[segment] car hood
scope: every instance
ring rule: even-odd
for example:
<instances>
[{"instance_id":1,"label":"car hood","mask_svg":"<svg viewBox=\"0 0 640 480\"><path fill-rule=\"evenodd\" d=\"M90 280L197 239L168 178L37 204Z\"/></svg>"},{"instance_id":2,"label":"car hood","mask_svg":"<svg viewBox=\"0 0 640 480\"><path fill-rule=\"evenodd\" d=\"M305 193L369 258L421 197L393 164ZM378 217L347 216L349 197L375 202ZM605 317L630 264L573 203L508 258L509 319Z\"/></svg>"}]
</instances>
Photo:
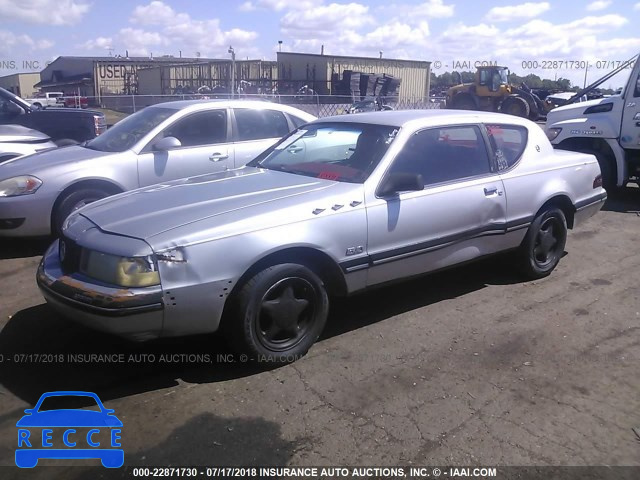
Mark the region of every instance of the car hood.
<instances>
[{"instance_id":1,"label":"car hood","mask_svg":"<svg viewBox=\"0 0 640 480\"><path fill-rule=\"evenodd\" d=\"M67 164L86 160L99 158L115 154L111 152L104 152L93 150L77 145L62 147L26 156L16 158L8 161L0 165L0 179L8 178L18 175L25 175L29 174L37 176L40 169L52 167L63 164Z\"/></svg>"},{"instance_id":2,"label":"car hood","mask_svg":"<svg viewBox=\"0 0 640 480\"><path fill-rule=\"evenodd\" d=\"M283 216L278 214L278 209L286 209L299 206L308 201L327 202L327 198L357 189L361 190L362 185L343 183L288 173L249 167L184 179L135 190L101 200L85 207L78 212L105 232L143 239L153 245L152 237L189 225L187 234L194 233L205 226L192 226L197 222L207 222L206 228L215 228L227 223L232 223L256 215L267 215L275 221L282 221ZM305 209L311 217L313 208ZM181 238L186 234L182 231Z\"/></svg>"},{"instance_id":3,"label":"car hood","mask_svg":"<svg viewBox=\"0 0 640 480\"><path fill-rule=\"evenodd\" d=\"M51 410L23 416L17 423L17 427L118 427L122 426L122 422L115 416L96 411L84 410Z\"/></svg>"},{"instance_id":4,"label":"car hood","mask_svg":"<svg viewBox=\"0 0 640 480\"><path fill-rule=\"evenodd\" d=\"M19 125L0 125L0 143L19 142L33 142L50 140L48 136L41 132L30 128Z\"/></svg>"}]
</instances>

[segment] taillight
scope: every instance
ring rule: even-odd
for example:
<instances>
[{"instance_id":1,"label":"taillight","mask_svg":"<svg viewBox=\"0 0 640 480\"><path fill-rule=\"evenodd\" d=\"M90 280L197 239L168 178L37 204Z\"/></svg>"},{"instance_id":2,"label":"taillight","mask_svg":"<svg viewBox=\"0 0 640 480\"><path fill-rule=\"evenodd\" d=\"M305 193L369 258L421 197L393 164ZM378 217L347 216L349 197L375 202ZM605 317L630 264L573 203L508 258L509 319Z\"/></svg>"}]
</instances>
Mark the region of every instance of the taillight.
<instances>
[{"instance_id":1,"label":"taillight","mask_svg":"<svg viewBox=\"0 0 640 480\"><path fill-rule=\"evenodd\" d=\"M602 187L603 184L602 179L602 175L597 175L594 180L593 183L593 189L599 188Z\"/></svg>"},{"instance_id":2,"label":"taillight","mask_svg":"<svg viewBox=\"0 0 640 480\"><path fill-rule=\"evenodd\" d=\"M95 135L97 136L106 131L106 118L100 115L94 115Z\"/></svg>"}]
</instances>

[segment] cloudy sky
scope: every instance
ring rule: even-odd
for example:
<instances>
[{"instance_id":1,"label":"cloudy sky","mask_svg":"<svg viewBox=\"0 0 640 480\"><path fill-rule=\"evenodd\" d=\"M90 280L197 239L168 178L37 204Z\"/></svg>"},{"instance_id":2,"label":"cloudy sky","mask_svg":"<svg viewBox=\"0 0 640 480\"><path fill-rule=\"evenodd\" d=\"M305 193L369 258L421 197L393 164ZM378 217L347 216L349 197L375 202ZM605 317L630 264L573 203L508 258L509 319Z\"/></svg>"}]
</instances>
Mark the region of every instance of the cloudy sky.
<instances>
[{"instance_id":1,"label":"cloudy sky","mask_svg":"<svg viewBox=\"0 0 640 480\"><path fill-rule=\"evenodd\" d=\"M435 73L456 69L472 70L474 62L489 61L507 65L517 74L535 73L547 78L566 77L579 85L585 80L584 60L590 61L588 80L594 80L611 69L611 63L626 60L640 50L640 0L602 0L579 2L556 0L537 2L517 0L489 0L485 2L454 0L369 0L365 1L299 0L250 0L246 1L198 0L172 0L141 2L118 0L0 0L0 76L27 70L62 55L131 55L178 55L228 58L227 48L232 44L238 58L259 58L275 60L279 40L283 51L319 53L322 45L326 54L370 56L409 59L432 61Z\"/></svg>"}]
</instances>

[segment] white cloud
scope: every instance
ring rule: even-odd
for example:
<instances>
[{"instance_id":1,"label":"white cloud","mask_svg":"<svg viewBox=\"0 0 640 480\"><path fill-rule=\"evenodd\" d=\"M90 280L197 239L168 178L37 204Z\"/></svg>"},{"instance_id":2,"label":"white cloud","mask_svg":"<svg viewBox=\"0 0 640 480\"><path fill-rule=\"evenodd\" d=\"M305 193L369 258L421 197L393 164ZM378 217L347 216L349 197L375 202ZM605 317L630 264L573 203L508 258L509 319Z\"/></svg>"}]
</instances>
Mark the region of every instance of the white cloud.
<instances>
[{"instance_id":1,"label":"white cloud","mask_svg":"<svg viewBox=\"0 0 640 480\"><path fill-rule=\"evenodd\" d=\"M90 8L90 4L85 3L81 0L0 0L0 22L15 20L37 24L56 25L71 25L79 23Z\"/></svg>"},{"instance_id":2,"label":"white cloud","mask_svg":"<svg viewBox=\"0 0 640 480\"><path fill-rule=\"evenodd\" d=\"M528 2L523 4L508 6L491 8L484 18L487 20L497 22L531 18L538 16L550 9L550 4L547 2L536 3Z\"/></svg>"},{"instance_id":3,"label":"white cloud","mask_svg":"<svg viewBox=\"0 0 640 480\"><path fill-rule=\"evenodd\" d=\"M640 10L640 2L639 2L634 5L634 10Z\"/></svg>"},{"instance_id":4,"label":"white cloud","mask_svg":"<svg viewBox=\"0 0 640 480\"><path fill-rule=\"evenodd\" d=\"M318 5L318 1L315 2L311 0L256 0L255 2L247 1L240 5L239 10L244 11L253 11L262 8L276 11L289 10L296 10L312 8Z\"/></svg>"},{"instance_id":5,"label":"white cloud","mask_svg":"<svg viewBox=\"0 0 640 480\"><path fill-rule=\"evenodd\" d=\"M454 15L455 7L453 4L449 5L445 4L443 0L428 0L417 5L411 4L393 4L386 6L382 6L377 9L382 18L399 18L406 22L428 18L446 18Z\"/></svg>"},{"instance_id":6,"label":"white cloud","mask_svg":"<svg viewBox=\"0 0 640 480\"><path fill-rule=\"evenodd\" d=\"M120 30L117 37L118 41L129 54L131 56L146 56L154 52L154 48L157 55L162 54L155 47L163 47L169 45L169 39L165 36L157 32L150 32L139 29L125 28Z\"/></svg>"},{"instance_id":7,"label":"white cloud","mask_svg":"<svg viewBox=\"0 0 640 480\"><path fill-rule=\"evenodd\" d=\"M312 36L333 36L344 30L353 30L374 23L373 17L368 13L369 7L356 3L342 4L332 3L328 5L315 6L315 8L298 11L290 11L283 16L280 22L282 30L285 34L299 35L305 38Z\"/></svg>"},{"instance_id":8,"label":"white cloud","mask_svg":"<svg viewBox=\"0 0 640 480\"><path fill-rule=\"evenodd\" d=\"M97 49L102 50L106 50L112 47L113 43L113 39L110 37L98 37L98 38L86 41L85 43L81 45L81 48L88 50L95 50Z\"/></svg>"},{"instance_id":9,"label":"white cloud","mask_svg":"<svg viewBox=\"0 0 640 480\"><path fill-rule=\"evenodd\" d=\"M45 50L51 48L55 43L47 39L35 40L31 36L23 34L18 35L6 30L0 30L0 55L13 55L17 51L22 53L29 52L33 52L39 50Z\"/></svg>"},{"instance_id":10,"label":"white cloud","mask_svg":"<svg viewBox=\"0 0 640 480\"><path fill-rule=\"evenodd\" d=\"M255 11L257 8L252 2L248 1L247 1L243 3L237 8L241 11L247 12L251 11Z\"/></svg>"},{"instance_id":11,"label":"white cloud","mask_svg":"<svg viewBox=\"0 0 640 480\"><path fill-rule=\"evenodd\" d=\"M133 23L143 25L168 25L188 21L189 15L182 13L177 13L168 5L160 1L153 1L147 5L142 5L135 8L130 20Z\"/></svg>"},{"instance_id":12,"label":"white cloud","mask_svg":"<svg viewBox=\"0 0 640 480\"><path fill-rule=\"evenodd\" d=\"M586 10L591 11L598 11L606 9L612 2L610 1L612 0L597 0L587 5Z\"/></svg>"}]
</instances>

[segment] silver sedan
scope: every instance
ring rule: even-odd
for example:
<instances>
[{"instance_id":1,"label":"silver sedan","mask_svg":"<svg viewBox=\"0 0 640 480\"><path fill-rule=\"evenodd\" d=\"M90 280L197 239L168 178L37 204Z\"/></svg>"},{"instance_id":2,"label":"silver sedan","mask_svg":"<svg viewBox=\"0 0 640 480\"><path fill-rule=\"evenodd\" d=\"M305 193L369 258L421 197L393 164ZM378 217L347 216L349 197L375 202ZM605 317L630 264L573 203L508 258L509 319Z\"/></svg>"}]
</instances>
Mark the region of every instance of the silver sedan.
<instances>
[{"instance_id":1,"label":"silver sedan","mask_svg":"<svg viewBox=\"0 0 640 480\"><path fill-rule=\"evenodd\" d=\"M68 217L61 238L50 246L40 265L36 279L48 303L62 314L92 327L139 340L223 330L232 344L256 360L288 362L306 353L325 326L331 295L346 295L389 282L444 268L511 249L522 272L531 279L549 275L563 256L568 230L599 211L606 197L597 160L591 155L553 150L542 130L531 121L501 114L453 111L395 111L359 114L321 119L302 127L242 168L171 182L118 195L87 206Z\"/></svg>"},{"instance_id":2,"label":"silver sedan","mask_svg":"<svg viewBox=\"0 0 640 480\"><path fill-rule=\"evenodd\" d=\"M168 102L148 107L124 119L101 135L83 145L66 147L8 161L0 165L0 236L34 236L58 233L63 221L72 211L96 200L121 192L178 178L226 170L244 165L285 135L299 126L316 118L296 108L266 102L237 100Z\"/></svg>"}]
</instances>

